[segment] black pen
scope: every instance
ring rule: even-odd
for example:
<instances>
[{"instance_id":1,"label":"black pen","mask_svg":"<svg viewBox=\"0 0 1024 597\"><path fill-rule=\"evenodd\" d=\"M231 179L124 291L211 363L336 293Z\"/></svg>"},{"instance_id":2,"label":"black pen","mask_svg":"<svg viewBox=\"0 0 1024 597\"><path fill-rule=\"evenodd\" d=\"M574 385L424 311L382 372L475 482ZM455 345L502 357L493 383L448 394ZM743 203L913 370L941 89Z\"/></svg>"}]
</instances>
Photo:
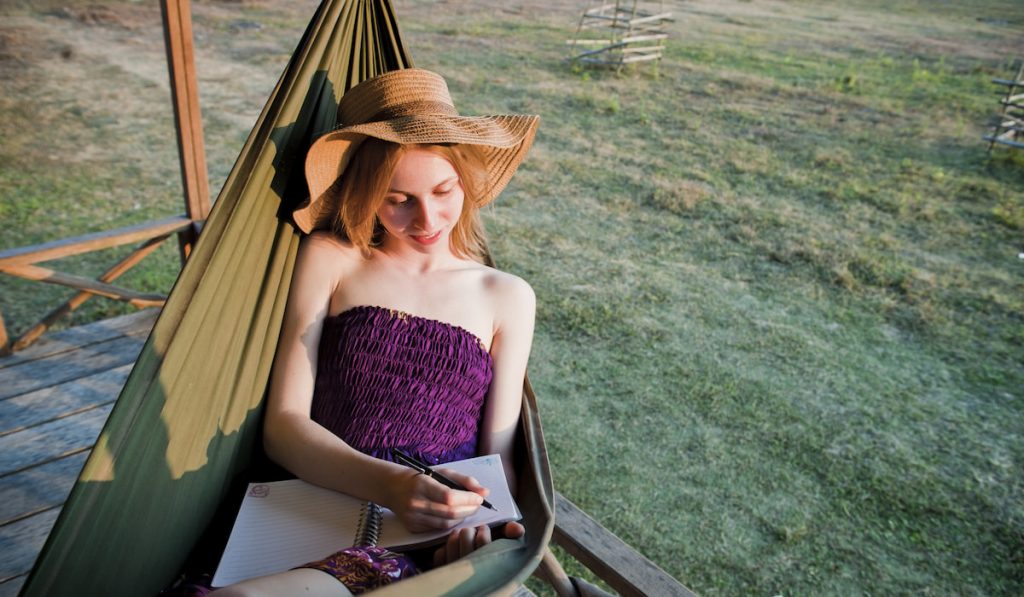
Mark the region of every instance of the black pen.
<instances>
[{"instance_id":1,"label":"black pen","mask_svg":"<svg viewBox=\"0 0 1024 597\"><path fill-rule=\"evenodd\" d=\"M470 491L455 481L434 470L428 465L401 451L396 448L391 448L391 454L398 462L411 468L434 479L440 483L450 488L463 491ZM498 511L495 507L485 499L481 502L483 506L494 511Z\"/></svg>"}]
</instances>

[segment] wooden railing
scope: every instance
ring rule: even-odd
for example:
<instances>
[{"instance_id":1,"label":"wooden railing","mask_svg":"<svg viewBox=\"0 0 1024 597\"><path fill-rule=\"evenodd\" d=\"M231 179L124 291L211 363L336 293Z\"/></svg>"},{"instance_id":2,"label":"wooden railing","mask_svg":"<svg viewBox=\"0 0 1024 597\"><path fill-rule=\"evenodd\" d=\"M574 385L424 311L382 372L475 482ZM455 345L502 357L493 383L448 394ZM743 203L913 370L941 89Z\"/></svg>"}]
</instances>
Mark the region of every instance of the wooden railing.
<instances>
[{"instance_id":1,"label":"wooden railing","mask_svg":"<svg viewBox=\"0 0 1024 597\"><path fill-rule=\"evenodd\" d=\"M0 251L0 272L24 279L67 286L80 291L71 298L52 310L16 338L9 339L1 309L0 314L0 356L7 355L30 345L58 320L73 311L94 295L127 302L137 307L158 306L167 298L163 295L141 293L110 284L136 265L172 234L177 234L182 258L186 259L210 210L210 203L197 81L194 65L194 50L189 0L161 0L162 16L183 183L185 215L46 243ZM63 257L90 252L132 243L140 243L135 250L94 279L61 272L37 264Z\"/></svg>"},{"instance_id":2,"label":"wooden railing","mask_svg":"<svg viewBox=\"0 0 1024 597\"><path fill-rule=\"evenodd\" d=\"M627 597L660 596L669 597L696 597L693 592L584 512L560 493L555 492L555 525L552 542L566 550L571 557L585 566L619 595ZM576 577L569 578L551 551L547 550L536 575L551 586L559 597L604 597L612 594Z\"/></svg>"}]
</instances>

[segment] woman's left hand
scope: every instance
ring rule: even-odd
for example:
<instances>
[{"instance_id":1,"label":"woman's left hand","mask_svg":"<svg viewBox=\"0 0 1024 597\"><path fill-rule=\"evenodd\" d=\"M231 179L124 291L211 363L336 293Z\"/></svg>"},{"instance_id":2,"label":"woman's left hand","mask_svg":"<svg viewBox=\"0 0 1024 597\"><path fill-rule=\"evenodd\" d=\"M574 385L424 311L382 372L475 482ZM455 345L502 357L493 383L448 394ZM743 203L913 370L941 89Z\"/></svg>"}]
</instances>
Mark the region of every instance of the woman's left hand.
<instances>
[{"instance_id":1,"label":"woman's left hand","mask_svg":"<svg viewBox=\"0 0 1024 597\"><path fill-rule=\"evenodd\" d=\"M433 562L435 567L450 563L469 554L492 541L492 531L486 524L476 527L468 527L451 532L445 544L434 553ZM514 539L522 537L525 533L525 528L519 522L510 522L498 531L499 536Z\"/></svg>"}]
</instances>

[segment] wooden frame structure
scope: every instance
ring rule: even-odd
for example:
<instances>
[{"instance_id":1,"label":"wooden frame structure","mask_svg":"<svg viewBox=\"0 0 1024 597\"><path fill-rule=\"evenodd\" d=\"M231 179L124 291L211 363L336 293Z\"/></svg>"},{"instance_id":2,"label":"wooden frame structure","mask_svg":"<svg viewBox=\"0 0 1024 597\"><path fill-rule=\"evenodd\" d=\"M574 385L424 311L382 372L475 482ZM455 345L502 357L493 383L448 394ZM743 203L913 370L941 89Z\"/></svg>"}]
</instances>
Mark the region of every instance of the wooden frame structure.
<instances>
[{"instance_id":1,"label":"wooden frame structure","mask_svg":"<svg viewBox=\"0 0 1024 597\"><path fill-rule=\"evenodd\" d=\"M10 462L0 458L0 478L20 478L36 501L8 500L0 526L17 525L27 544L19 544L15 567L0 583L18 589L55 519L99 430L155 318L148 311L65 330L28 351L10 356L37 340L53 323L95 295L125 301L138 307L161 306L166 296L140 293L111 284L173 234L178 236L183 262L187 257L210 210L210 203L195 68L189 0L161 0L163 20L185 198L185 215L0 252L0 272L30 280L65 285L80 291L15 340L9 341L0 314L0 355L1 407L8 429L0 427L0 441ZM552 540L616 591L625 596L658 595L690 597L692 592L556 491L556 523ZM137 248L95 279L63 273L36 264L55 259L139 242ZM549 550L536 573L562 597L608 595L603 590L578 579L570 579ZM32 436L52 434L53 441L26 440L55 449L28 456L20 449L22 432ZM82 428L72 439L65 430L69 424ZM32 474L45 468L46 474Z\"/></svg>"},{"instance_id":2,"label":"wooden frame structure","mask_svg":"<svg viewBox=\"0 0 1024 597\"><path fill-rule=\"evenodd\" d=\"M992 82L1005 88L1002 99L1000 100L1001 108L1000 114L991 134L984 136L984 140L989 141L988 151L991 152L996 143L1020 149L1024 147L1024 62L1021 62L1014 79L1010 80L1000 79L993 79Z\"/></svg>"},{"instance_id":3,"label":"wooden frame structure","mask_svg":"<svg viewBox=\"0 0 1024 597\"><path fill-rule=\"evenodd\" d=\"M585 10L580 19L574 38L567 41L571 48L570 61L596 65L613 66L620 70L627 63L656 61L661 59L665 41L668 37L663 24L671 20L671 12L664 12L663 1L654 7L652 2L643 3L638 0L617 0L613 3L606 3L602 0L598 0ZM579 47L589 48L580 53Z\"/></svg>"},{"instance_id":4,"label":"wooden frame structure","mask_svg":"<svg viewBox=\"0 0 1024 597\"><path fill-rule=\"evenodd\" d=\"M190 0L161 0L162 17L184 190L185 215L46 243L0 251L0 272L24 279L67 286L80 291L71 298L52 310L17 338L10 339L0 310L0 357L29 346L57 321L73 311L90 298L97 295L126 302L137 307L158 306L164 303L165 295L140 293L112 284L116 279L136 265L172 234L178 235L182 261L186 259L210 210L210 203L194 55ZM140 243L130 254L116 263L95 279L64 273L37 264L59 258L125 245Z\"/></svg>"}]
</instances>

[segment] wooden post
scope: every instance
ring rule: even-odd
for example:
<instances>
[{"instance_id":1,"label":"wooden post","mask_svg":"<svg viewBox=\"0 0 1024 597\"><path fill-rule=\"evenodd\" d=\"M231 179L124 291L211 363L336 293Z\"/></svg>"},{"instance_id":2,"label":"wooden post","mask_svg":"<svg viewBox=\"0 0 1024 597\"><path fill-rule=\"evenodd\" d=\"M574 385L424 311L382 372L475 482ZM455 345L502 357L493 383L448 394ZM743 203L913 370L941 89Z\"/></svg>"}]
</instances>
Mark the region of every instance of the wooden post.
<instances>
[{"instance_id":1,"label":"wooden post","mask_svg":"<svg viewBox=\"0 0 1024 597\"><path fill-rule=\"evenodd\" d=\"M541 562L534 574L549 584L553 589L558 597L579 597L579 594L574 587L572 581L553 554L549 546L544 551Z\"/></svg>"},{"instance_id":2,"label":"wooden post","mask_svg":"<svg viewBox=\"0 0 1024 597\"><path fill-rule=\"evenodd\" d=\"M2 311L0 311L0 357L7 356L11 353L10 345L8 336L3 318Z\"/></svg>"},{"instance_id":3,"label":"wooden post","mask_svg":"<svg viewBox=\"0 0 1024 597\"><path fill-rule=\"evenodd\" d=\"M179 240L183 262L188 255L197 237L201 221L206 219L210 210L210 202L197 80L195 68L191 13L189 0L161 0L166 47L182 174L186 214L194 223L192 228L179 234Z\"/></svg>"}]
</instances>

